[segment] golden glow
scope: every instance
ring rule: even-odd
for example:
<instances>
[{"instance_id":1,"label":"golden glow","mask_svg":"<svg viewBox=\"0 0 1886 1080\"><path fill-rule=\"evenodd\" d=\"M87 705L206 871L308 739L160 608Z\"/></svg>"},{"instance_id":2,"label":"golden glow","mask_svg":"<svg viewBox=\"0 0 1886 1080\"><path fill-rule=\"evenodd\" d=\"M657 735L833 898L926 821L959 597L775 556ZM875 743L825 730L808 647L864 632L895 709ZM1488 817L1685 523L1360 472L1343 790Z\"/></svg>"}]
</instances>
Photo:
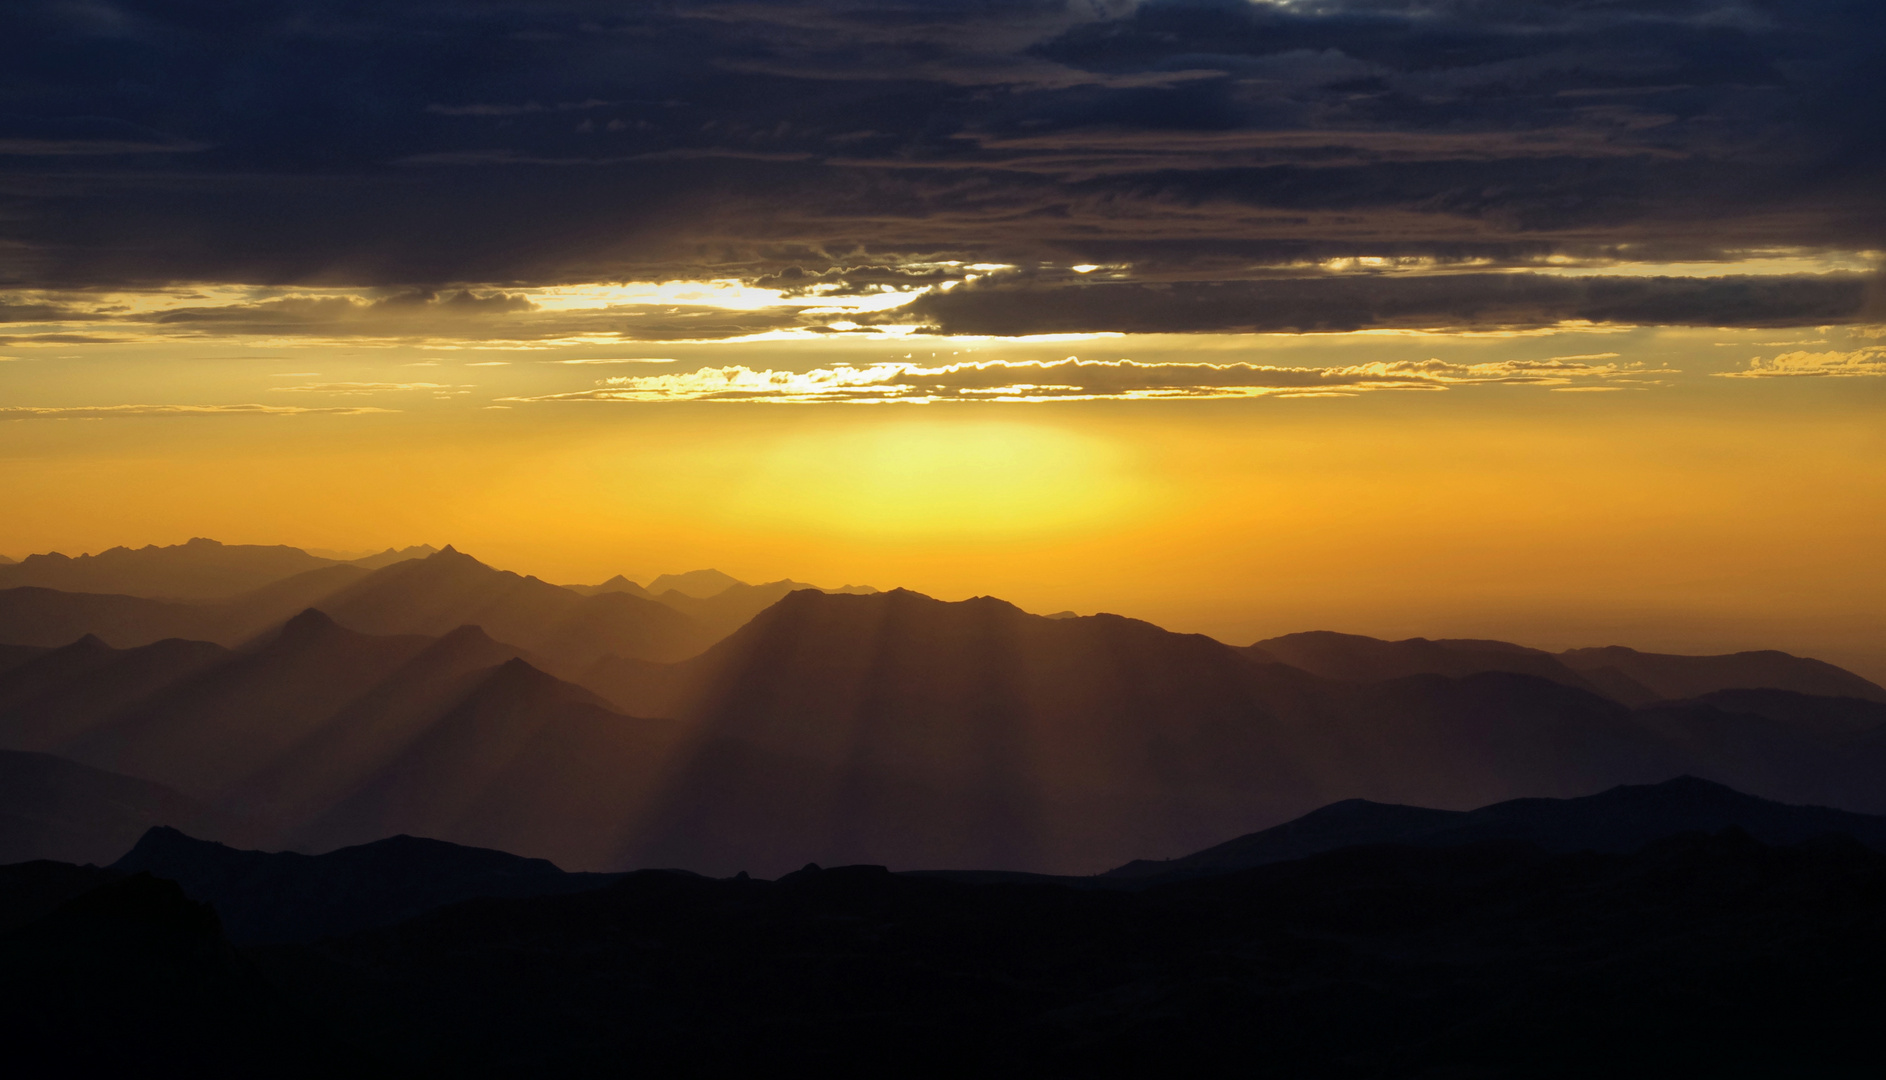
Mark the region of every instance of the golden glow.
<instances>
[{"instance_id":1,"label":"golden glow","mask_svg":"<svg viewBox=\"0 0 1886 1080\"><path fill-rule=\"evenodd\" d=\"M1034 538L1084 525L1107 525L1134 504L1137 494L1125 468L1124 447L1055 427L1027 423L897 418L887 422L839 430L794 435L757 454L753 472L738 484L723 513L735 520L768 528L827 533L852 539L880 536L934 539L962 536Z\"/></svg>"},{"instance_id":2,"label":"golden glow","mask_svg":"<svg viewBox=\"0 0 1886 1080\"><path fill-rule=\"evenodd\" d=\"M1144 373L1119 359L1178 375L1306 369L1428 381L1419 393L1382 389L1352 396L1134 400L1128 395L1036 405L962 399L901 408L755 407L704 401L540 401L618 379L736 367L791 375L882 366L983 372L997 389L1044 381L1074 350L1055 340L832 341L545 350L222 345L69 345L8 352L0 371L0 554L216 539L352 550L450 542L496 565L569 583L714 565L739 577L904 586L948 598L994 593L1036 611L1109 610L1237 641L1315 627L1400 636L1497 636L1544 645L1623 643L1677 649L1788 648L1886 676L1886 431L1877 328L1532 334L1134 337L1080 345L1083 378ZM1739 373L1807 375L1817 370L1846 377L1721 378ZM1616 386L1611 393L1551 393L1576 385Z\"/></svg>"}]
</instances>

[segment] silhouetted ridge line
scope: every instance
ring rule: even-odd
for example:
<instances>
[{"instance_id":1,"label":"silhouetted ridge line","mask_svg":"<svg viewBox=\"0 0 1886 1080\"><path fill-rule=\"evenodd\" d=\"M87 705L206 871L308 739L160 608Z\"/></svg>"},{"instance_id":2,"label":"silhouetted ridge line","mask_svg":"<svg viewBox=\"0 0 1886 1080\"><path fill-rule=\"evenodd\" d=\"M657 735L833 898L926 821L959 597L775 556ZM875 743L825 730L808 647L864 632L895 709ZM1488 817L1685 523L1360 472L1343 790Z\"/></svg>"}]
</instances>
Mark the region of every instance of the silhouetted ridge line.
<instances>
[{"instance_id":1,"label":"silhouetted ridge line","mask_svg":"<svg viewBox=\"0 0 1886 1080\"><path fill-rule=\"evenodd\" d=\"M234 823L216 811L169 788L145 780L99 770L47 754L0 750L0 864L46 859L74 863L108 863L119 857L136 839L154 826L173 825L221 835L234 830Z\"/></svg>"},{"instance_id":2,"label":"silhouetted ridge line","mask_svg":"<svg viewBox=\"0 0 1886 1080\"><path fill-rule=\"evenodd\" d=\"M193 838L176 829L153 828L111 868L124 873L146 872L178 883L189 898L214 906L230 939L239 942L306 941L399 922L438 907L480 897L520 897L554 895L601 887L620 875L566 873L548 861L405 835L317 855L245 851Z\"/></svg>"},{"instance_id":3,"label":"silhouetted ridge line","mask_svg":"<svg viewBox=\"0 0 1886 1080\"><path fill-rule=\"evenodd\" d=\"M1221 874L1356 846L1387 844L1454 846L1491 841L1521 841L1554 852L1594 851L1629 852L1678 834L1739 829L1767 844L1794 844L1829 835L1846 836L1877 851L1886 852L1886 816L1857 814L1823 807L1793 806L1744 794L1723 785L1685 775L1656 785L1622 785L1594 795L1571 799L1516 799L1465 812L1347 800L1319 809L1299 819L1174 860L1132 862L1101 876L1114 879Z\"/></svg>"}]
</instances>

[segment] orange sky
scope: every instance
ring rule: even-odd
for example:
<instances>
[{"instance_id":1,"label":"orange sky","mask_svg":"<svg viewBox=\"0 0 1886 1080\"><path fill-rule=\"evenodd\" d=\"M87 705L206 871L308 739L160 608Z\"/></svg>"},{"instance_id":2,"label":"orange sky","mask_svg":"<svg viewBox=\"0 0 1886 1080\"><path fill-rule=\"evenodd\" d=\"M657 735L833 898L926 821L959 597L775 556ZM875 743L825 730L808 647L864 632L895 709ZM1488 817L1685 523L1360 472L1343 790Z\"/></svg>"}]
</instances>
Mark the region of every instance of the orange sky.
<instances>
[{"instance_id":1,"label":"orange sky","mask_svg":"<svg viewBox=\"0 0 1886 1080\"><path fill-rule=\"evenodd\" d=\"M661 346L662 366L556 362L624 356L578 345L532 350L306 342L149 342L17 350L0 367L0 480L11 512L0 520L0 552L85 551L192 537L352 550L449 541L493 564L564 582L715 566L743 578L906 586L945 598L994 593L1038 612L1111 610L1236 641L1315 627L1394 636L1480 635L1558 647L1616 642L1665 649L1787 648L1886 675L1886 384L1878 377L1721 378L1791 352L1836 355L1872 347L1865 331L1577 331L1528 336L1371 335L1120 338L1015 342L779 341ZM582 391L623 371L687 372L730 365L785 372L877 363L931 350L1022 364L1082 359L1328 368L1432 359L1459 367L1574 355L1637 372L1577 376L1565 385L1466 380L1419 389L1338 388L1346 396L888 404L521 400ZM150 413L158 405L224 409L253 403L273 409L371 408L374 412Z\"/></svg>"}]
</instances>

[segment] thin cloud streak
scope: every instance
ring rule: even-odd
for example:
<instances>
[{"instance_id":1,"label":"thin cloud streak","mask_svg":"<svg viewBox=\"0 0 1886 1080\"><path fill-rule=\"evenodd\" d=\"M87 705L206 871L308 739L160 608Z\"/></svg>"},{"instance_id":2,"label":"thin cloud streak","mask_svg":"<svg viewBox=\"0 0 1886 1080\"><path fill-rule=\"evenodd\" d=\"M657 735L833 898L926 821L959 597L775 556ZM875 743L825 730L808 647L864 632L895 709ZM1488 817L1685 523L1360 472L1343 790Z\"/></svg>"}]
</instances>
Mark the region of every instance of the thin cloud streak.
<instances>
[{"instance_id":1,"label":"thin cloud streak","mask_svg":"<svg viewBox=\"0 0 1886 1080\"><path fill-rule=\"evenodd\" d=\"M401 410L367 407L311 407L277 406L258 404L189 405L124 404L95 406L23 407L0 407L0 420L65 419L86 420L143 417L228 416L262 415L271 416L328 415L351 415L393 413Z\"/></svg>"},{"instance_id":2,"label":"thin cloud streak","mask_svg":"<svg viewBox=\"0 0 1886 1080\"><path fill-rule=\"evenodd\" d=\"M1777 378L1814 378L1886 376L1886 347L1869 347L1851 351L1797 351L1780 354L1772 358L1752 357L1745 370L1715 373L1722 377L1762 379Z\"/></svg>"},{"instance_id":3,"label":"thin cloud streak","mask_svg":"<svg viewBox=\"0 0 1886 1080\"><path fill-rule=\"evenodd\" d=\"M1314 368L1245 364L1198 364L1068 360L1054 363L974 362L935 366L905 364L843 365L802 372L752 369L744 366L704 367L689 373L607 378L585 391L500 399L515 402L668 402L691 401L780 403L784 404L973 401L1027 402L1325 396L1380 390L1442 390L1455 386L1501 384L1559 388L1591 381L1622 385L1644 385L1669 371L1590 361L1596 357L1506 361L1465 365L1435 359Z\"/></svg>"}]
</instances>

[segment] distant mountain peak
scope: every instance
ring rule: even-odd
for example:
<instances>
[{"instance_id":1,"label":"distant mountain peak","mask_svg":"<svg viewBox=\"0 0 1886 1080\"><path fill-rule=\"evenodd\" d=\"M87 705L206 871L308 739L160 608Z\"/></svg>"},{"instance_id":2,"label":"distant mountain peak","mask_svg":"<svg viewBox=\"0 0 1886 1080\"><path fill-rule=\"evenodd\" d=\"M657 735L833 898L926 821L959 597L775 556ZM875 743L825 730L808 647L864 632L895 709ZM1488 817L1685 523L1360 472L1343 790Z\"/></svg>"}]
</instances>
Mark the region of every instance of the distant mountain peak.
<instances>
[{"instance_id":1,"label":"distant mountain peak","mask_svg":"<svg viewBox=\"0 0 1886 1080\"><path fill-rule=\"evenodd\" d=\"M315 608L310 607L291 618L282 626L281 639L285 641L303 639L323 635L339 629L338 624L327 614Z\"/></svg>"},{"instance_id":2,"label":"distant mountain peak","mask_svg":"<svg viewBox=\"0 0 1886 1080\"><path fill-rule=\"evenodd\" d=\"M464 624L440 637L438 644L443 645L449 643L491 643L495 642L481 626L474 624Z\"/></svg>"},{"instance_id":3,"label":"distant mountain peak","mask_svg":"<svg viewBox=\"0 0 1886 1080\"><path fill-rule=\"evenodd\" d=\"M648 593L659 595L670 590L699 599L712 597L744 582L716 569L700 569L678 574L664 574L656 578L647 588Z\"/></svg>"}]
</instances>

